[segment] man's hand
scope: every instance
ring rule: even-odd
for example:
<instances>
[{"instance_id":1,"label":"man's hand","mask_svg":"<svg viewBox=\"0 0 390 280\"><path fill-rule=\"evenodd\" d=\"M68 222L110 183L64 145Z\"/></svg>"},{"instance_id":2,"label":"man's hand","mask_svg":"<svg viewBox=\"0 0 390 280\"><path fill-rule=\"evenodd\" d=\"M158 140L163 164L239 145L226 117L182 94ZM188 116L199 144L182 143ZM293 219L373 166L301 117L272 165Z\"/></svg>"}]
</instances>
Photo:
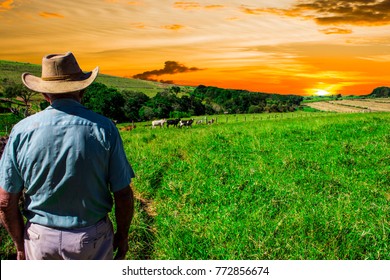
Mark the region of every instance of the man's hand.
<instances>
[{"instance_id":1,"label":"man's hand","mask_svg":"<svg viewBox=\"0 0 390 280\"><path fill-rule=\"evenodd\" d=\"M128 235L121 237L117 232L114 236L114 243L113 247L115 253L116 250L116 253L114 259L117 260L122 260L125 258L126 254L129 249L128 239Z\"/></svg>"},{"instance_id":2,"label":"man's hand","mask_svg":"<svg viewBox=\"0 0 390 280\"><path fill-rule=\"evenodd\" d=\"M5 228L11 237L15 245L17 252L17 259L21 260L25 259L24 244L24 223L22 215L19 209L19 199L22 193L10 193L6 191L0 187L0 218Z\"/></svg>"},{"instance_id":3,"label":"man's hand","mask_svg":"<svg viewBox=\"0 0 390 280\"><path fill-rule=\"evenodd\" d=\"M128 241L128 234L131 221L133 216L134 208L134 199L132 190L130 186L128 186L119 191L114 192L115 208L115 215L117 226L117 231L114 236L114 251L117 250L117 252L114 259L124 259L127 252L129 248Z\"/></svg>"},{"instance_id":4,"label":"man's hand","mask_svg":"<svg viewBox=\"0 0 390 280\"><path fill-rule=\"evenodd\" d=\"M25 260L26 259L24 250L22 251L17 251L17 260Z\"/></svg>"}]
</instances>

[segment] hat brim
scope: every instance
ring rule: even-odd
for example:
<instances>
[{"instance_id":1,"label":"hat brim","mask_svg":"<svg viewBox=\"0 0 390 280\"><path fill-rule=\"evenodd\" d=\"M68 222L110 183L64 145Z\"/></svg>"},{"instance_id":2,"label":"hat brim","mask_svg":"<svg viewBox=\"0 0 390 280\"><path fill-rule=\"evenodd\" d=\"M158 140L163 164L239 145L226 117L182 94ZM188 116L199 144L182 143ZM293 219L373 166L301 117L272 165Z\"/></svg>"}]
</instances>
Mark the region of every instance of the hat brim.
<instances>
[{"instance_id":1,"label":"hat brim","mask_svg":"<svg viewBox=\"0 0 390 280\"><path fill-rule=\"evenodd\" d=\"M37 92L41 93L56 94L61 94L79 91L84 89L88 87L95 80L97 76L99 71L99 67L97 67L90 72L84 73L76 80L66 80L46 81L29 73L22 73L22 80L25 86L31 90Z\"/></svg>"}]
</instances>

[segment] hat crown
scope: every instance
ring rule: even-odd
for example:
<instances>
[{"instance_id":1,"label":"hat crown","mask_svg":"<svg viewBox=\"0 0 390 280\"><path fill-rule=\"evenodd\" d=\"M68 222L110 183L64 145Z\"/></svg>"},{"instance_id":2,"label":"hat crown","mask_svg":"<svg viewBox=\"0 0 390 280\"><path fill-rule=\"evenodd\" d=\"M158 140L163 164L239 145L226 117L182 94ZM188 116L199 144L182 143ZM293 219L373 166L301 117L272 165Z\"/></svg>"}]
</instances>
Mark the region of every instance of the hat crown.
<instances>
[{"instance_id":1,"label":"hat crown","mask_svg":"<svg viewBox=\"0 0 390 280\"><path fill-rule=\"evenodd\" d=\"M64 54L51 54L44 57L42 61L42 76L41 74L42 79L47 81L54 80L63 80L75 78L83 73L77 62L75 56L70 52Z\"/></svg>"},{"instance_id":2,"label":"hat crown","mask_svg":"<svg viewBox=\"0 0 390 280\"><path fill-rule=\"evenodd\" d=\"M96 78L99 71L99 67L97 67L92 71L84 73L79 66L74 55L70 52L63 54L54 54L46 55L42 60L42 70L41 77L38 77L26 72L22 74L22 81L24 85L32 91L50 94L60 94L74 92L82 90L88 87Z\"/></svg>"}]
</instances>

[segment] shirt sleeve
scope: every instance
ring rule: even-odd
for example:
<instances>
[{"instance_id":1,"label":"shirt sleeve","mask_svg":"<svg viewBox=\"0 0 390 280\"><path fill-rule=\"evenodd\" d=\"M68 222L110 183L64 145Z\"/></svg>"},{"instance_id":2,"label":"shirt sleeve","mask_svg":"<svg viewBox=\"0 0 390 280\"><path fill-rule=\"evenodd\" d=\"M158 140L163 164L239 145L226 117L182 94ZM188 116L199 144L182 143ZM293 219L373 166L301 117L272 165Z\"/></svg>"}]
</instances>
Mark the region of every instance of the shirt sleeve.
<instances>
[{"instance_id":1,"label":"shirt sleeve","mask_svg":"<svg viewBox=\"0 0 390 280\"><path fill-rule=\"evenodd\" d=\"M10 193L18 193L23 190L24 183L19 170L17 166L17 142L15 137L13 137L11 133L4 151L0 161L0 186L6 191Z\"/></svg>"},{"instance_id":2,"label":"shirt sleeve","mask_svg":"<svg viewBox=\"0 0 390 280\"><path fill-rule=\"evenodd\" d=\"M123 143L118 130L117 131L116 126L113 133L113 139L111 148L111 152L109 166L109 182L111 189L111 191L115 192L120 190L129 185L131 181L131 179L135 177L134 171L128 161L124 150Z\"/></svg>"}]
</instances>

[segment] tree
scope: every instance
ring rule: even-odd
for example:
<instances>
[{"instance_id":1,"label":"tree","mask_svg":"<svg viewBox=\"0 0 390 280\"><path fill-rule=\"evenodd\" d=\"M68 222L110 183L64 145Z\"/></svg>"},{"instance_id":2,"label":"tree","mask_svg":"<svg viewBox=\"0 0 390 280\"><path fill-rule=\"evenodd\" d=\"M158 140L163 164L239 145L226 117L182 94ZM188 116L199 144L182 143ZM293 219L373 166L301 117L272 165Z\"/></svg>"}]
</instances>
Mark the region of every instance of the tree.
<instances>
[{"instance_id":1,"label":"tree","mask_svg":"<svg viewBox=\"0 0 390 280\"><path fill-rule=\"evenodd\" d=\"M156 116L153 109L150 107L146 106L142 106L139 111L139 115L142 120L151 120L156 117Z\"/></svg>"},{"instance_id":2,"label":"tree","mask_svg":"<svg viewBox=\"0 0 390 280\"><path fill-rule=\"evenodd\" d=\"M100 114L117 121L120 122L124 121L126 119L123 108L125 101L124 97L114 88L108 88L105 84L95 82L87 88L83 98L83 104L88 108Z\"/></svg>"},{"instance_id":3,"label":"tree","mask_svg":"<svg viewBox=\"0 0 390 280\"><path fill-rule=\"evenodd\" d=\"M127 119L131 121L137 121L141 120L139 113L140 109L147 103L150 99L147 95L141 92L129 91L123 91L122 94L123 95L125 99L125 103L123 107L124 113Z\"/></svg>"},{"instance_id":4,"label":"tree","mask_svg":"<svg viewBox=\"0 0 390 280\"><path fill-rule=\"evenodd\" d=\"M171 91L177 95L179 93L180 93L181 90L180 87L176 86L172 86L171 89Z\"/></svg>"},{"instance_id":5,"label":"tree","mask_svg":"<svg viewBox=\"0 0 390 280\"><path fill-rule=\"evenodd\" d=\"M2 83L4 88L4 96L9 99L15 99L19 98L23 101L24 105L24 117L27 117L29 114L30 102L33 96L35 96L39 94L39 93L30 90L24 86L25 85L15 83L15 82L8 79L3 79Z\"/></svg>"},{"instance_id":6,"label":"tree","mask_svg":"<svg viewBox=\"0 0 390 280\"><path fill-rule=\"evenodd\" d=\"M164 90L164 91L158 93L152 98L148 101L146 105L151 108L153 109L155 117L160 118L166 118L169 116L170 112L175 110L176 109L180 106L180 100L176 95L172 93L168 90Z\"/></svg>"},{"instance_id":7,"label":"tree","mask_svg":"<svg viewBox=\"0 0 390 280\"><path fill-rule=\"evenodd\" d=\"M261 105L250 105L248 111L249 114L257 113L261 113L265 110L264 109Z\"/></svg>"}]
</instances>

